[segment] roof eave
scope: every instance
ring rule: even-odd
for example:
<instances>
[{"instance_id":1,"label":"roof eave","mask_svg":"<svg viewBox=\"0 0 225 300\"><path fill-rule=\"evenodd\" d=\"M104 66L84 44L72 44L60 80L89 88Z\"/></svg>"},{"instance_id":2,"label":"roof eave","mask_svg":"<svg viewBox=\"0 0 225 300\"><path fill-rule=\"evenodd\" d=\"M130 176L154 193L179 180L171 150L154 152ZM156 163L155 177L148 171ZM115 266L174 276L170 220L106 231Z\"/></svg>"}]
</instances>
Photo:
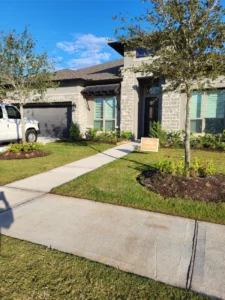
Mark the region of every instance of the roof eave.
<instances>
[{"instance_id":1,"label":"roof eave","mask_svg":"<svg viewBox=\"0 0 225 300\"><path fill-rule=\"evenodd\" d=\"M121 55L124 57L124 45L122 43L118 42L109 42L108 45Z\"/></svg>"}]
</instances>

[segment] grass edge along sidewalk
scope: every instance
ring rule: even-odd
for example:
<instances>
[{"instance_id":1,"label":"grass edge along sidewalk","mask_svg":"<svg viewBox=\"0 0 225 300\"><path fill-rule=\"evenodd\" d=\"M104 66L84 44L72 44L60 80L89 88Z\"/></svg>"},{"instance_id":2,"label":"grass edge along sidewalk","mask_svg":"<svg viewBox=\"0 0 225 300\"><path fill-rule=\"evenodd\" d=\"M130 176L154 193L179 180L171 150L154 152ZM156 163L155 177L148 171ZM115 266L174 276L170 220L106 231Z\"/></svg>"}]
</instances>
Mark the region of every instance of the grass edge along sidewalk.
<instances>
[{"instance_id":1,"label":"grass edge along sidewalk","mask_svg":"<svg viewBox=\"0 0 225 300\"><path fill-rule=\"evenodd\" d=\"M177 288L149 279L123 272L117 269L94 262L55 250L28 242L4 236L2 236L2 251L0 257L0 272L2 279L0 287L0 297L2 300L7 299L32 299L36 298L55 299L110 299L180 299L205 300L210 298L190 291Z\"/></svg>"},{"instance_id":2,"label":"grass edge along sidewalk","mask_svg":"<svg viewBox=\"0 0 225 300\"><path fill-rule=\"evenodd\" d=\"M86 157L91 156L109 149L116 146L110 144L91 142L77 142L75 143L50 143L45 145L44 150L52 152L50 156L35 158L28 159L6 160L0 160L0 186L38 174L64 165L81 159Z\"/></svg>"},{"instance_id":3,"label":"grass edge along sidewalk","mask_svg":"<svg viewBox=\"0 0 225 300\"><path fill-rule=\"evenodd\" d=\"M210 222L225 224L225 202L215 203L210 203L198 202L190 199L172 198L165 199L159 195L148 191L136 181L137 177L143 171L154 165L157 160L169 157L173 159L180 159L183 154L183 149L160 149L158 153L134 152L122 158L72 181L56 188L52 190L52 193L67 196L93 200L118 205L152 211ZM208 160L213 159L219 173L225 173L225 153L191 150L192 157L200 157L204 160Z\"/></svg>"}]
</instances>

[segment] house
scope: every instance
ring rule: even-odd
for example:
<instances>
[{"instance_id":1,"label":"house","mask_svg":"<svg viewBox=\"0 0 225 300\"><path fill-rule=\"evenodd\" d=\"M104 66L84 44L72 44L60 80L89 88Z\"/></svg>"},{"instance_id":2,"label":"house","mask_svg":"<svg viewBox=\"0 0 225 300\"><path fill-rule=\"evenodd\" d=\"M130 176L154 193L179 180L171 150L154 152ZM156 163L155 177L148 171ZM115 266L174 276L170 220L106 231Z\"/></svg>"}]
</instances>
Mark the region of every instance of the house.
<instances>
[{"instance_id":1,"label":"house","mask_svg":"<svg viewBox=\"0 0 225 300\"><path fill-rule=\"evenodd\" d=\"M55 76L55 80L60 82L60 86L55 89L48 89L46 97L46 102L26 105L25 114L29 117L34 118L40 121L42 135L60 137L69 135L69 128L72 120L80 125L81 132L84 134L90 128L94 128L106 130L113 130L118 129L126 131L130 131L138 138L149 135L149 131L154 121L159 121L164 129L169 130L177 130L184 129L185 119L186 94L181 92L162 93L165 83L164 78L154 79L149 75L133 72L129 67L136 66L144 61L152 61L152 56L149 52L147 57L144 49L138 49L129 53L124 48L122 44L118 42L112 42L108 45L125 58L79 70L62 69L58 71ZM212 83L214 89L209 87L203 92L194 92L192 97L191 112L191 130L198 133L220 133L225 127L225 80L221 77Z\"/></svg>"}]
</instances>

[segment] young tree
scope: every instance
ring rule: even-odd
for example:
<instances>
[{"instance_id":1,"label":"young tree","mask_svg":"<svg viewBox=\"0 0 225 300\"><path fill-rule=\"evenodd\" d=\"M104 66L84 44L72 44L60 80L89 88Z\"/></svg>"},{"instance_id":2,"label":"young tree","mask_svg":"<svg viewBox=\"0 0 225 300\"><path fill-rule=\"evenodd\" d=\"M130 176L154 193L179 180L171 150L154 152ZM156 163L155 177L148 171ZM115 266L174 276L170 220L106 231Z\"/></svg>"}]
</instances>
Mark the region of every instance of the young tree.
<instances>
[{"instance_id":1,"label":"young tree","mask_svg":"<svg viewBox=\"0 0 225 300\"><path fill-rule=\"evenodd\" d=\"M25 144L25 129L23 107L26 103L42 100L48 87L54 85L51 81L53 75L54 67L53 61L48 58L47 52L43 52L42 54L37 54L35 51L36 43L33 39L26 26L22 33L18 33L14 30L7 33L2 32L0 36L0 95L2 99L5 98L9 99L16 103L19 103L20 107L22 131L22 140Z\"/></svg>"},{"instance_id":2,"label":"young tree","mask_svg":"<svg viewBox=\"0 0 225 300\"><path fill-rule=\"evenodd\" d=\"M118 17L122 23L120 28L116 29L117 38L129 49L145 48L153 50L155 54L151 63L144 62L140 67L135 68L135 70L147 73L151 73L154 77L165 76L167 87L165 91L171 91L182 90L187 94L186 114L185 129L186 133L185 140L185 163L187 170L190 165L190 109L191 97L194 87L201 90L208 84L209 80L215 80L220 75L225 75L225 24L223 18L225 11L219 0L142 0L149 5L146 13L129 21L122 17Z\"/></svg>"}]
</instances>

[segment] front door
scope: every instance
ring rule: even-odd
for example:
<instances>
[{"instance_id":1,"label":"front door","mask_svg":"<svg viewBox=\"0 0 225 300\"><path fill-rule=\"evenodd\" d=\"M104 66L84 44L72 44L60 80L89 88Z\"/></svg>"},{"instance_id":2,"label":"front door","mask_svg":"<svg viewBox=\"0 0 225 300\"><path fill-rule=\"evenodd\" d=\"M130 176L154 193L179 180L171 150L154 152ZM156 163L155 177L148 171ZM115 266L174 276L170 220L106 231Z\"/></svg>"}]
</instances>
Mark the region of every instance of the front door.
<instances>
[{"instance_id":1,"label":"front door","mask_svg":"<svg viewBox=\"0 0 225 300\"><path fill-rule=\"evenodd\" d=\"M158 97L147 97L145 100L145 119L144 134L146 137L149 136L150 130L152 126L153 122L157 122L158 120Z\"/></svg>"}]
</instances>

